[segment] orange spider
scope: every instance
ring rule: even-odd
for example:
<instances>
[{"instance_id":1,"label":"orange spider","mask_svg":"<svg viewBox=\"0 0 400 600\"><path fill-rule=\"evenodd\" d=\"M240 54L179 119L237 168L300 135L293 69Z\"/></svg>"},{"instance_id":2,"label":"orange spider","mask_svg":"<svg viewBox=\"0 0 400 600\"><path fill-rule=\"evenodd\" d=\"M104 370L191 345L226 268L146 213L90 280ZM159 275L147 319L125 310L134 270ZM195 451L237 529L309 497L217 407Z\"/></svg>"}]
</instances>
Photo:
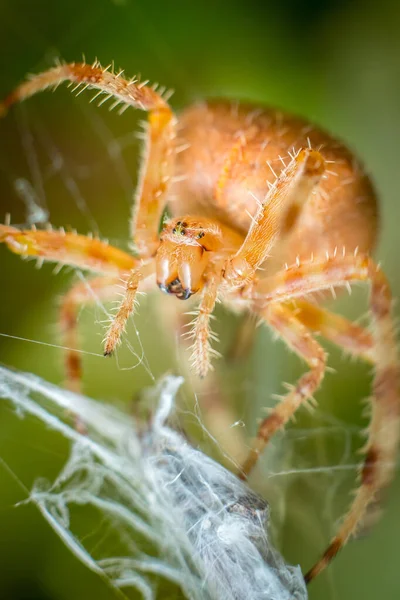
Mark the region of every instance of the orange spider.
<instances>
[{"instance_id":1,"label":"orange spider","mask_svg":"<svg viewBox=\"0 0 400 600\"><path fill-rule=\"evenodd\" d=\"M125 295L105 337L105 355L115 350L129 315L133 312L137 289L157 283L160 289L184 301L199 291L200 303L193 331L193 365L199 376L206 376L212 356L210 318L218 295L231 306L257 314L309 365L309 369L260 425L258 435L239 475L246 479L274 432L286 424L300 405L310 400L321 383L326 367L326 354L312 334L317 331L346 350L375 364L371 420L360 485L350 508L332 542L316 565L305 576L307 582L321 572L354 532L392 478L399 436L400 414L399 389L400 371L391 311L392 301L387 279L368 254L375 244L378 220L376 196L370 181L353 155L346 147L310 123L276 110L218 100L193 105L176 118L164 95L137 79L128 80L95 64L61 64L22 83L0 106L1 115L14 103L66 80L77 85L73 90L94 89L123 109L132 106L149 112L147 142L131 224L131 234L137 249L134 257L97 239L63 231L18 230L8 224L0 226L0 238L14 253L71 265L100 274L91 280L91 288L102 298L114 297L121 277L127 281ZM314 293L356 282L365 280L371 284L370 306L372 322L371 333L318 305ZM76 348L77 306L92 300L91 292L80 282L66 294L60 311L66 346ZM71 348L66 357L66 369L70 387L77 389L81 375L80 355ZM166 205L173 216L159 228Z\"/></svg>"}]
</instances>

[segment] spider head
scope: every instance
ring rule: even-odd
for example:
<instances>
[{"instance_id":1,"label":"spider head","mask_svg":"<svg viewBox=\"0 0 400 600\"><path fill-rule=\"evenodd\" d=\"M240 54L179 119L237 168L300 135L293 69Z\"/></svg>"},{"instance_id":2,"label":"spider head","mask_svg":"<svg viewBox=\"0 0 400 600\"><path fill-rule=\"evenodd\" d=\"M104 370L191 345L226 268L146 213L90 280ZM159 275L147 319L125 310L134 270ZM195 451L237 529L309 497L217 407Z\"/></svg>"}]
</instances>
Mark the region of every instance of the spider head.
<instances>
[{"instance_id":1,"label":"spider head","mask_svg":"<svg viewBox=\"0 0 400 600\"><path fill-rule=\"evenodd\" d=\"M216 237L221 237L219 231L209 229L207 220L194 217L185 217L171 220L165 224L160 237L160 244L156 256L156 273L158 285L162 291L174 295L180 299L185 300L202 288L205 270L209 262L210 252L217 248Z\"/></svg>"}]
</instances>

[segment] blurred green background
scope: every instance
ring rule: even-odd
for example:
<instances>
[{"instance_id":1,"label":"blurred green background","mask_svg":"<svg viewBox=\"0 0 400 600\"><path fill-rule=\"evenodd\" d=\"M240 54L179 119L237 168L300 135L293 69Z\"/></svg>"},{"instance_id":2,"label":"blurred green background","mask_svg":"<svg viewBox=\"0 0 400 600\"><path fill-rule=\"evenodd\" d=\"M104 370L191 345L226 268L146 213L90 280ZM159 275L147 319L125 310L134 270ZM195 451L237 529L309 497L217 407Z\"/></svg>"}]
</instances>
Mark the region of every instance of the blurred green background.
<instances>
[{"instance_id":1,"label":"blurred green background","mask_svg":"<svg viewBox=\"0 0 400 600\"><path fill-rule=\"evenodd\" d=\"M2 0L0 26L1 96L5 96L28 73L48 68L56 57L78 62L83 52L89 62L96 57L105 65L112 60L130 75L137 73L176 90L171 103L176 109L205 96L223 96L277 105L311 118L347 141L366 163L381 197L381 235L377 254L390 278L395 296L400 297L399 253L398 150L400 135L400 5L396 0L366 1L237 0L190 2L179 0L144 2L131 0L99 1ZM88 94L75 98L62 88L54 94L43 94L14 109L0 125L0 219L10 212L14 223L25 223L27 210L15 183L24 181L25 196L48 208L54 226L73 226L83 233L95 228L120 247L127 248L130 198L137 178L139 140L134 136L143 115L128 111L122 116L88 104ZM295 424L275 441L252 484L270 500L276 543L287 559L307 569L325 547L341 514L349 504L361 439L359 432L365 425L361 400L369 394L370 367L344 359L339 351L327 345L336 375L328 374L318 397L319 407L313 416L302 410ZM73 559L33 506L14 506L26 497L21 482L29 489L37 476L55 477L68 452L67 444L35 422L23 421L4 403L0 408L0 599L111 599L115 594L96 576ZM2 336L11 335L57 345L57 300L76 276L66 271L55 277L48 265L39 270L0 247L1 282L0 321L0 357L1 363L36 373L53 382L62 383L62 354L60 349ZM168 313L158 314L160 295L142 300L139 315L128 331L134 354L125 343L116 361L85 354L85 393L132 410L132 399L168 369L180 370L176 336L167 332ZM399 548L400 530L400 478L389 492L382 521L370 534L348 545L328 571L310 587L311 599L400 598ZM216 366L233 419L244 423L239 435L253 435L263 407L272 404L271 393L282 391L281 381L293 381L303 370L298 360L261 328L247 358L234 367L222 358ZM196 380L189 381L179 400L180 422L205 449L218 455L218 450L194 424L198 413L208 426L206 401L195 406ZM84 350L99 354L102 335L101 312L93 307L83 310L80 319ZM217 325L223 354L228 349L240 320L220 307ZM365 293L356 291L351 298L340 298L336 308L355 319L366 312Z\"/></svg>"}]
</instances>

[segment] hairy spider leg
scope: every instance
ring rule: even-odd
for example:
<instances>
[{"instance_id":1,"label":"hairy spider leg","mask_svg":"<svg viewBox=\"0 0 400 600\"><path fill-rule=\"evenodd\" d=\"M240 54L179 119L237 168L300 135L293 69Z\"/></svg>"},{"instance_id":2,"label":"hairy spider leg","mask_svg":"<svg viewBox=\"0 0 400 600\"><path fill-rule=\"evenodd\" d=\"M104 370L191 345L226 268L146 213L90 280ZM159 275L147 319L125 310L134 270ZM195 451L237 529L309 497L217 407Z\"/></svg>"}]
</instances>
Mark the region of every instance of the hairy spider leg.
<instances>
[{"instance_id":1,"label":"hairy spider leg","mask_svg":"<svg viewBox=\"0 0 400 600\"><path fill-rule=\"evenodd\" d=\"M368 509L388 485L393 477L396 455L399 443L400 423L400 369L392 313L392 295L385 275L369 257L364 255L342 257L332 256L324 262L312 262L293 267L249 285L243 294L252 299L259 311L270 302L285 301L330 288L343 285L351 281L366 281L370 283L371 289L369 305L371 312L373 348L371 352L374 359L375 372L373 384L373 395L371 399L371 418L368 430L368 440L364 449L365 457L361 472L361 482L354 499L338 531L321 558L305 576L307 583L315 578L330 562L362 523ZM268 417L276 429L283 425L278 416L282 417L284 410L280 407L277 412L273 413ZM257 439L255 447L260 451L260 439Z\"/></svg>"},{"instance_id":2,"label":"hairy spider leg","mask_svg":"<svg viewBox=\"0 0 400 600\"><path fill-rule=\"evenodd\" d=\"M247 457L239 473L240 479L247 479L269 441L276 431L287 423L299 407L307 401L311 401L312 396L321 384L326 368L326 355L323 349L310 333L306 326L302 324L289 307L282 303L278 304L273 302L262 309L259 314L286 343L289 347L305 360L311 370L304 374L293 388L282 399L269 416L262 420L258 429L257 436Z\"/></svg>"},{"instance_id":3,"label":"hairy spider leg","mask_svg":"<svg viewBox=\"0 0 400 600\"><path fill-rule=\"evenodd\" d=\"M113 98L112 108L122 104L121 112L130 106L150 112L144 158L139 183L136 202L133 208L131 226L131 233L136 244L138 255L145 258L153 256L158 245L158 234L160 221L165 207L168 187L173 172L175 155L174 141L176 134L177 119L165 99L145 82L140 82L138 78L124 79L121 71L117 73L109 72L111 65L105 69L96 61L92 65L80 63L61 64L42 73L31 76L29 80L19 85L0 105L0 116L4 116L10 106L48 88L57 88L64 80L75 84L73 91L80 93L86 89L95 89L99 91L93 99L104 93L99 105Z\"/></svg>"},{"instance_id":4,"label":"hairy spider leg","mask_svg":"<svg viewBox=\"0 0 400 600\"><path fill-rule=\"evenodd\" d=\"M138 289L140 283L154 272L155 268L154 259L131 271L127 281L124 296L119 306L118 312L113 319L105 337L104 344L104 355L108 356L113 353L120 341L122 334L125 329L128 320L133 311Z\"/></svg>"},{"instance_id":5,"label":"hairy spider leg","mask_svg":"<svg viewBox=\"0 0 400 600\"><path fill-rule=\"evenodd\" d=\"M347 353L371 363L374 361L373 350L373 340L370 332L365 328L312 302L301 300L289 304L295 315L307 328L338 346ZM253 344L257 326L256 315L249 312L244 314L226 356L228 361L237 362L247 356Z\"/></svg>"},{"instance_id":6,"label":"hairy spider leg","mask_svg":"<svg viewBox=\"0 0 400 600\"><path fill-rule=\"evenodd\" d=\"M303 206L317 186L320 181L325 169L323 156L317 151L308 149L303 149L292 159L288 166L284 169L271 187L264 200L260 205L242 245L236 253L228 262L226 266L224 276L227 281L237 287L242 286L255 276L255 272L267 258L278 237L294 225L295 221Z\"/></svg>"},{"instance_id":7,"label":"hairy spider leg","mask_svg":"<svg viewBox=\"0 0 400 600\"><path fill-rule=\"evenodd\" d=\"M355 357L360 357L368 362L373 363L375 358L373 339L370 331L350 321L344 317L331 312L324 308L302 299L297 300L293 309L294 313L298 319L312 331L321 335Z\"/></svg>"},{"instance_id":8,"label":"hairy spider leg","mask_svg":"<svg viewBox=\"0 0 400 600\"><path fill-rule=\"evenodd\" d=\"M216 336L211 330L210 323L217 298L218 290L223 276L220 268L208 274L206 282L198 309L195 313L195 318L193 322L193 327L189 337L193 338L192 353L190 359L195 372L203 379L211 368L211 356L218 357L221 355L211 346L210 340L217 340Z\"/></svg>"},{"instance_id":9,"label":"hairy spider leg","mask_svg":"<svg viewBox=\"0 0 400 600\"><path fill-rule=\"evenodd\" d=\"M123 251L110 245L105 241L71 232L66 232L62 229L36 230L35 226L30 229L19 229L15 227L0 224L0 243L5 243L11 251L25 258L36 258L39 264L45 261L57 263L61 265L67 265L100 274L110 275L128 272L142 262Z\"/></svg>"},{"instance_id":10,"label":"hairy spider leg","mask_svg":"<svg viewBox=\"0 0 400 600\"><path fill-rule=\"evenodd\" d=\"M107 242L63 230L44 230L39 231L34 228L25 230L5 225L0 225L0 242L5 243L11 251L24 257L36 259L40 266L44 261L53 262L60 266L67 265L87 271L102 274L87 283L80 282L65 295L60 308L60 322L66 345L69 349L65 356L65 363L67 386L74 391L78 391L80 387L81 371L81 356L77 351L79 347L77 336L77 317L76 313L78 304L90 302L94 300L93 292L104 299L116 294L117 289L116 284L125 278L131 270L142 262L117 248L110 246Z\"/></svg>"}]
</instances>

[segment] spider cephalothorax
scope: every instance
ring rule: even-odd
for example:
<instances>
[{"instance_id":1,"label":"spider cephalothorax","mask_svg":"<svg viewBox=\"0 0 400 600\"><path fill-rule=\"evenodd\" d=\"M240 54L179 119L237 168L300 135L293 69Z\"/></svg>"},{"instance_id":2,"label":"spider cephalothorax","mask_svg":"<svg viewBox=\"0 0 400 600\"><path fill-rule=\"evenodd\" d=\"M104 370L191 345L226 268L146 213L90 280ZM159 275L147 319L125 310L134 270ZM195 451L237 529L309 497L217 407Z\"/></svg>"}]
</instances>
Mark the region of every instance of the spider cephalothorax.
<instances>
[{"instance_id":1,"label":"spider cephalothorax","mask_svg":"<svg viewBox=\"0 0 400 600\"><path fill-rule=\"evenodd\" d=\"M138 255L134 257L92 237L58 231L19 230L7 224L0 226L0 241L19 254L72 265L98 274L87 284L78 283L66 295L62 303L60 320L65 338L67 379L71 389L79 389L81 374L80 355L77 351L77 316L79 304L92 301L94 292L103 299L115 298L121 277L126 281L125 294L105 338L105 355L112 353L120 339L140 286L156 287L183 300L197 293L200 303L193 325L192 363L199 376L207 375L215 351L211 346L210 318L218 296L239 310L247 310L269 325L307 364L309 369L260 424L258 435L239 475L246 478L275 431L284 426L300 406L310 401L321 383L326 369L326 354L315 338L318 332L348 351L373 363L375 368L370 429L360 487L335 537L318 563L305 576L308 582L324 568L354 532L380 492L392 479L400 429L399 364L391 312L392 302L388 280L368 255L375 243L377 228L377 202L372 184L351 152L327 133L301 119L273 109L222 101L196 104L176 117L164 96L135 78L128 80L95 64L62 64L23 83L0 105L0 116L15 102L66 81L106 94L125 110L129 105L150 112L146 148L130 232ZM368 331L317 304L318 293L359 281L369 282L372 329ZM160 222L167 206L172 217L159 234Z\"/></svg>"},{"instance_id":2,"label":"spider cephalothorax","mask_svg":"<svg viewBox=\"0 0 400 600\"><path fill-rule=\"evenodd\" d=\"M205 218L188 216L182 218L178 218L165 223L160 238L160 244L156 254L156 275L157 283L161 290L174 295L178 298L185 300L203 288L205 272L209 263L210 254L218 251L223 246L223 237L221 229L212 225Z\"/></svg>"}]
</instances>

